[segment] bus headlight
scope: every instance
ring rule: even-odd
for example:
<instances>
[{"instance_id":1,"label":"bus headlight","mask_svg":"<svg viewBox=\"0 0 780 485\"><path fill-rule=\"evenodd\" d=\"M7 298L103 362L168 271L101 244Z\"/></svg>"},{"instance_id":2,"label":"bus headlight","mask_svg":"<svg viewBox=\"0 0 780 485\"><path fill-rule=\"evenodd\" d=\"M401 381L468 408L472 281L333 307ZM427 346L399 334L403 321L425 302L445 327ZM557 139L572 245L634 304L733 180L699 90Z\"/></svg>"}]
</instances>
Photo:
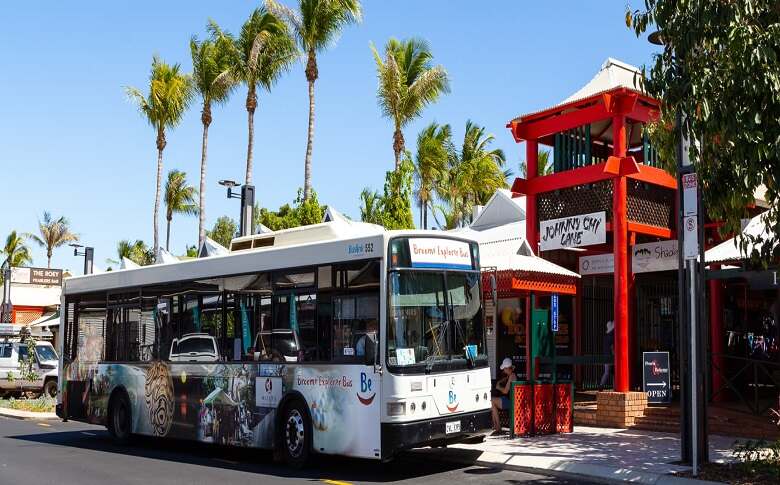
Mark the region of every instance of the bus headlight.
<instances>
[{"instance_id":1,"label":"bus headlight","mask_svg":"<svg viewBox=\"0 0 780 485\"><path fill-rule=\"evenodd\" d=\"M389 402L387 405L387 412L388 416L402 416L406 414L406 402Z\"/></svg>"}]
</instances>

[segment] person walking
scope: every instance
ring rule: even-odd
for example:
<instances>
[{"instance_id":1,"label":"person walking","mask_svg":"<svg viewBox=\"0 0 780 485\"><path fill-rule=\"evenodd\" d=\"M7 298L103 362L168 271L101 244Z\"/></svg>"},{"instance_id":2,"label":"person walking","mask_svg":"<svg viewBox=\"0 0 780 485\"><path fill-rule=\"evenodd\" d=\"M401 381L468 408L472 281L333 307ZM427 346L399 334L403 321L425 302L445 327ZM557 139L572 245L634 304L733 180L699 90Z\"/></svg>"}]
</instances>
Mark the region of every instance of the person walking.
<instances>
[{"instance_id":1,"label":"person walking","mask_svg":"<svg viewBox=\"0 0 780 485\"><path fill-rule=\"evenodd\" d=\"M609 356L611 361L614 360L614 322L611 320L606 323L606 331L603 342L603 353ZM599 391L603 390L609 382L612 365L612 362L604 364L604 370L599 385Z\"/></svg>"}]
</instances>

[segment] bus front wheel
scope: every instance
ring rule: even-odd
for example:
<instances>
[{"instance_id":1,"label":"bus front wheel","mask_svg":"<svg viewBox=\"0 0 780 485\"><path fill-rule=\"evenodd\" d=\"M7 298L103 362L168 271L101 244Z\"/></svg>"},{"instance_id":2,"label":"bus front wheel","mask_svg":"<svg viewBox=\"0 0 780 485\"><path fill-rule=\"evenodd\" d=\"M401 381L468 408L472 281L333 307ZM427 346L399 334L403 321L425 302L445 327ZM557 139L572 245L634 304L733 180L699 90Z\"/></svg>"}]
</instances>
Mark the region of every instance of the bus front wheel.
<instances>
[{"instance_id":1,"label":"bus front wheel","mask_svg":"<svg viewBox=\"0 0 780 485\"><path fill-rule=\"evenodd\" d=\"M307 462L310 455L312 435L312 429L308 414L304 406L299 401L294 401L285 407L282 424L281 435L281 445L284 458L287 464L295 468L302 468Z\"/></svg>"},{"instance_id":2,"label":"bus front wheel","mask_svg":"<svg viewBox=\"0 0 780 485\"><path fill-rule=\"evenodd\" d=\"M130 404L127 395L123 392L117 392L110 401L107 424L109 433L116 443L122 445L126 444L130 441L132 430L132 418Z\"/></svg>"}]
</instances>

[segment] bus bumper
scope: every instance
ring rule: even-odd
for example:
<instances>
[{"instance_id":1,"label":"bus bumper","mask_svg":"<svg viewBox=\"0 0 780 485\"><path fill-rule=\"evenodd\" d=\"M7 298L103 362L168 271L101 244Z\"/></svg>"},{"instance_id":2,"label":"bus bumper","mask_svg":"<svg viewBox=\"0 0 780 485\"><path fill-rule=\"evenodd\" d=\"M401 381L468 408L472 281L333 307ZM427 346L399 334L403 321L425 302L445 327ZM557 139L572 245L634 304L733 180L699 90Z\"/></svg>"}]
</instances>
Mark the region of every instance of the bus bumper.
<instances>
[{"instance_id":1,"label":"bus bumper","mask_svg":"<svg viewBox=\"0 0 780 485\"><path fill-rule=\"evenodd\" d=\"M492 428L492 423L490 410L475 412L402 423L381 423L382 460L388 460L401 451L413 448L428 446L443 446L464 441L472 438L485 436ZM446 423L459 420L461 424L461 431L457 433L446 434L445 429Z\"/></svg>"}]
</instances>

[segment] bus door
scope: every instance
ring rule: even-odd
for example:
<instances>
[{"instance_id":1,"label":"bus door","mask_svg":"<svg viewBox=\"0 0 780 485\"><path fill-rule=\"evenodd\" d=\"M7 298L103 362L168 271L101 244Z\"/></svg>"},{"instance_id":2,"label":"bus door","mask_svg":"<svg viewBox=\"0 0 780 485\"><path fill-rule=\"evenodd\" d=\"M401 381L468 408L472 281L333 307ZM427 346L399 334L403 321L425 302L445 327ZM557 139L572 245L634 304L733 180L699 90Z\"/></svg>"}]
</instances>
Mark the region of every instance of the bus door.
<instances>
[{"instance_id":1,"label":"bus door","mask_svg":"<svg viewBox=\"0 0 780 485\"><path fill-rule=\"evenodd\" d=\"M335 448L330 452L365 458L380 458L380 377L376 365L379 361L379 292L367 292L333 296L333 364L329 373L342 381L336 385L337 391L330 390L330 394L340 401L338 415L328 422L327 416L321 428L334 432L332 437L320 436L322 442ZM319 417L314 416L315 428ZM318 440L315 432L315 446Z\"/></svg>"}]
</instances>

